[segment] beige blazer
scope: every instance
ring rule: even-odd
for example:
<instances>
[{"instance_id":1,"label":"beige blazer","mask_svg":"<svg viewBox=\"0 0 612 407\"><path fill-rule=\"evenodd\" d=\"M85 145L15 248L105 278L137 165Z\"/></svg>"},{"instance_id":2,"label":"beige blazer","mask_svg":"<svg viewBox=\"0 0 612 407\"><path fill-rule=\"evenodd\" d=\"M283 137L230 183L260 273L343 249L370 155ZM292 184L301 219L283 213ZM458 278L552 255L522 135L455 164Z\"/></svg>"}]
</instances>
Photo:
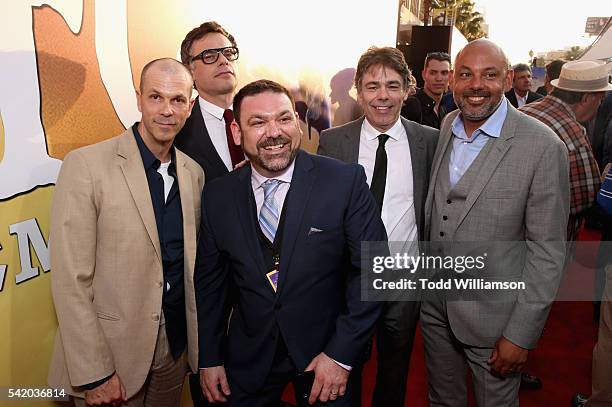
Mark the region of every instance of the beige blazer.
<instances>
[{"instance_id":1,"label":"beige blazer","mask_svg":"<svg viewBox=\"0 0 612 407\"><path fill-rule=\"evenodd\" d=\"M94 382L116 371L124 383L129 398L143 386L152 363L162 307L163 275L160 245L153 208L144 167L132 130L128 129L121 135L103 142L72 151L64 160L55 189L52 204L50 243L52 276L51 285L59 325L48 379L51 386L65 388L69 394L82 396L81 385ZM193 279L196 250L196 237L200 221L200 201L204 178L203 171L196 162L177 150L176 155L177 174L183 215L184 245L184 273L189 363L192 370L197 372L198 348L196 308Z\"/></svg>"}]
</instances>

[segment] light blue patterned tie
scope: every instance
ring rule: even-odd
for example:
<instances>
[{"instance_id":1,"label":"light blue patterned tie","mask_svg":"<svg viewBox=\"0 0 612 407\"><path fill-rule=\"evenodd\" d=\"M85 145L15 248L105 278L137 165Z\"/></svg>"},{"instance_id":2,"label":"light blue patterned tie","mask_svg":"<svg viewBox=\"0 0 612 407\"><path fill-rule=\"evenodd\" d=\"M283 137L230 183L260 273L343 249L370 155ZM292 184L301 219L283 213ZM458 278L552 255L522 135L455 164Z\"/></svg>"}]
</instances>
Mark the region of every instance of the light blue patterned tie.
<instances>
[{"instance_id":1,"label":"light blue patterned tie","mask_svg":"<svg viewBox=\"0 0 612 407\"><path fill-rule=\"evenodd\" d=\"M277 230L280 215L278 207L274 199L274 195L281 183L281 181L274 179L269 179L262 184L264 191L264 201L259 216L259 222L263 233L268 238L270 242L274 242L275 235Z\"/></svg>"}]
</instances>

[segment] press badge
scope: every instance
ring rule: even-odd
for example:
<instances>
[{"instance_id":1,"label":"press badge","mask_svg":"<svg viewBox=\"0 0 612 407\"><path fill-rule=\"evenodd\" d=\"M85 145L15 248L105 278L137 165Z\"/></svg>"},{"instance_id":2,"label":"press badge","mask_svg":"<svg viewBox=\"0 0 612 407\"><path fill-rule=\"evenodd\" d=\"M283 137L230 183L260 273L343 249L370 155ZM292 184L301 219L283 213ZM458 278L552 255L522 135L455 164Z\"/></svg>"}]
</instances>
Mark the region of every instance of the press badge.
<instances>
[{"instance_id":1,"label":"press badge","mask_svg":"<svg viewBox=\"0 0 612 407\"><path fill-rule=\"evenodd\" d=\"M268 280L274 291L275 292L277 291L278 283L279 270L280 266L280 262L279 255L274 255L273 259L274 263L274 267L271 271L266 274Z\"/></svg>"}]
</instances>

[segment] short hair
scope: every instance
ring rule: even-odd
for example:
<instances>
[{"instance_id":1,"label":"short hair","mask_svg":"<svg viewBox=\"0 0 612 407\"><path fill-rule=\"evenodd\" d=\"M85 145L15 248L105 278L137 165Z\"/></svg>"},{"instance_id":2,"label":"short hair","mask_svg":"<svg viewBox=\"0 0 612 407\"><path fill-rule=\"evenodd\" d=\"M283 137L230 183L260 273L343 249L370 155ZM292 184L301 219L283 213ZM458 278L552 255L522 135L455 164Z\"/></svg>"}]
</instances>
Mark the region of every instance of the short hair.
<instances>
[{"instance_id":1,"label":"short hair","mask_svg":"<svg viewBox=\"0 0 612 407\"><path fill-rule=\"evenodd\" d=\"M445 52L431 52L426 55L426 56L424 64L424 69L427 68L428 64L430 60L436 60L441 62L445 61L449 63L449 67L451 64L451 58L449 54Z\"/></svg>"},{"instance_id":2,"label":"short hair","mask_svg":"<svg viewBox=\"0 0 612 407\"><path fill-rule=\"evenodd\" d=\"M355 85L358 91L360 89L362 81L364 75L371 67L379 65L392 69L398 73L402 79L404 89L407 89L410 82L409 79L411 72L408 67L402 52L395 48L391 47L380 47L372 46L363 54L361 56L358 62L355 77Z\"/></svg>"},{"instance_id":3,"label":"short hair","mask_svg":"<svg viewBox=\"0 0 612 407\"><path fill-rule=\"evenodd\" d=\"M233 102L233 111L236 122L240 127L240 114L242 101L249 96L254 96L266 92L282 94L286 95L289 99L294 110L295 110L295 103L293 97L287 88L280 84L270 80L262 79L250 83L241 88L234 97Z\"/></svg>"},{"instance_id":4,"label":"short hair","mask_svg":"<svg viewBox=\"0 0 612 407\"><path fill-rule=\"evenodd\" d=\"M550 94L555 97L570 105L578 103L582 100L582 97L588 92L579 92L566 90L554 87Z\"/></svg>"},{"instance_id":5,"label":"short hair","mask_svg":"<svg viewBox=\"0 0 612 407\"><path fill-rule=\"evenodd\" d=\"M546 74L550 80L558 79L560 75L562 67L562 66L567 62L559 59L556 59L546 64Z\"/></svg>"},{"instance_id":6,"label":"short hair","mask_svg":"<svg viewBox=\"0 0 612 407\"><path fill-rule=\"evenodd\" d=\"M139 89L142 94L143 88L144 78L149 70L155 66L159 64L159 69L165 72L172 73L176 73L181 70L186 73L193 84L193 77L191 71L184 65L178 61L173 58L166 57L162 58L155 59L147 63L143 68L141 72L140 79Z\"/></svg>"},{"instance_id":7,"label":"short hair","mask_svg":"<svg viewBox=\"0 0 612 407\"><path fill-rule=\"evenodd\" d=\"M220 24L215 21L208 21L193 29L187 34L181 44L181 62L186 65L190 63L191 59L191 48L194 42L202 38L209 33L218 33L223 35L231 42L232 46L237 47L237 44L234 37L223 28Z\"/></svg>"},{"instance_id":8,"label":"short hair","mask_svg":"<svg viewBox=\"0 0 612 407\"><path fill-rule=\"evenodd\" d=\"M513 66L512 69L515 72L513 73L528 71L531 75L532 71L532 70L530 66L524 63L520 63Z\"/></svg>"}]
</instances>

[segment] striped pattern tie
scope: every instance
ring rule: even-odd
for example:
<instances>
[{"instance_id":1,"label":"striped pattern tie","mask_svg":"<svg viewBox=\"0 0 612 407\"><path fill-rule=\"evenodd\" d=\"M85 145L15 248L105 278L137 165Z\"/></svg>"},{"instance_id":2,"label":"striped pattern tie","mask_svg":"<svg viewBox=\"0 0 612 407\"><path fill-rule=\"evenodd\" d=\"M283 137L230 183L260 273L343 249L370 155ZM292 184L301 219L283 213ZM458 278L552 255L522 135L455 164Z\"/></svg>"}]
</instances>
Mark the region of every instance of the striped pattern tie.
<instances>
[{"instance_id":1,"label":"striped pattern tie","mask_svg":"<svg viewBox=\"0 0 612 407\"><path fill-rule=\"evenodd\" d=\"M264 191L264 201L259 216L259 223L264 234L270 242L274 242L275 235L277 230L280 215L278 206L274 200L274 195L281 183L281 181L274 179L269 179L262 184Z\"/></svg>"}]
</instances>

